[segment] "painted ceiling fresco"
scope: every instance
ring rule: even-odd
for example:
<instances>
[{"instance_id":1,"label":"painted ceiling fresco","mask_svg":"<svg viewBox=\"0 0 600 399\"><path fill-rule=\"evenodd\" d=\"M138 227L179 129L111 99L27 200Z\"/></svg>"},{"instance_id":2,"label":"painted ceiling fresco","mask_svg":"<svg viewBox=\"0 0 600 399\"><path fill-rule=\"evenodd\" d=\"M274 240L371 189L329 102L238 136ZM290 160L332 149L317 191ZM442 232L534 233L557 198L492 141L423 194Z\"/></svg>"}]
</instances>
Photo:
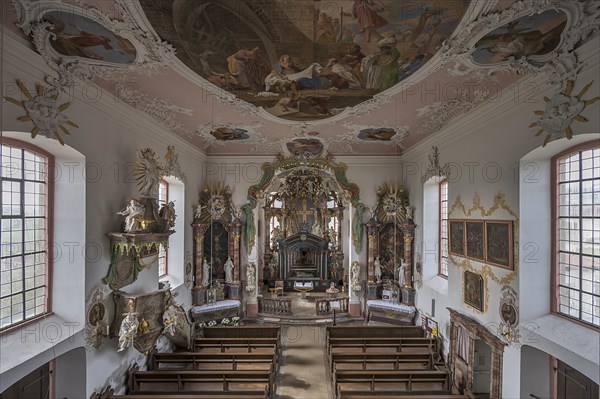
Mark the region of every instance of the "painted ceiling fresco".
<instances>
[{"instance_id":1,"label":"painted ceiling fresco","mask_svg":"<svg viewBox=\"0 0 600 399\"><path fill-rule=\"evenodd\" d=\"M332 1L265 0L260 2L233 0L187 0L163 1L157 9L155 0L142 0L141 3L149 20L160 36L176 47L178 57L191 69L212 83L257 106L263 107L271 114L287 120L306 121L327 118L371 98L376 94L391 88L421 68L439 49L444 39L452 35L464 14L471 0L446 0L442 2L415 0L408 2L393 0L354 0Z\"/></svg>"}]
</instances>

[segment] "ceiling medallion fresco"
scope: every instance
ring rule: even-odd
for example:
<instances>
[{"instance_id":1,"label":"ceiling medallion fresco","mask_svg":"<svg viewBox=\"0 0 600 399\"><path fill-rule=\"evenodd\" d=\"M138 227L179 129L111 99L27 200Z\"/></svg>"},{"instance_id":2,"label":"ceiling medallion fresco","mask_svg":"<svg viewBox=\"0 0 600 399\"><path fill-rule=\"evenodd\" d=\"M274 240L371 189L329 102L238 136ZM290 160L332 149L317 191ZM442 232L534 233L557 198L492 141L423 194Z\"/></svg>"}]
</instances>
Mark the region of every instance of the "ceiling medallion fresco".
<instances>
[{"instance_id":1,"label":"ceiling medallion fresco","mask_svg":"<svg viewBox=\"0 0 600 399\"><path fill-rule=\"evenodd\" d=\"M178 58L195 72L215 85L279 118L296 121L317 120L330 117L370 99L375 95L393 87L422 67L440 48L444 40L452 35L469 5L470 0L450 0L434 3L429 0L402 2L387 0L356 0L324 1L268 0L260 2L249 0L189 0L167 1L141 0L141 4L157 33L176 47Z\"/></svg>"},{"instance_id":2,"label":"ceiling medallion fresco","mask_svg":"<svg viewBox=\"0 0 600 399\"><path fill-rule=\"evenodd\" d=\"M519 59L527 56L531 57L546 55L557 48L561 40L561 34L565 29L567 21L567 15L559 10L549 10L538 14L520 18L494 30L483 37L475 45L475 50L472 54L472 58L477 64L490 65L507 61L512 58Z\"/></svg>"}]
</instances>

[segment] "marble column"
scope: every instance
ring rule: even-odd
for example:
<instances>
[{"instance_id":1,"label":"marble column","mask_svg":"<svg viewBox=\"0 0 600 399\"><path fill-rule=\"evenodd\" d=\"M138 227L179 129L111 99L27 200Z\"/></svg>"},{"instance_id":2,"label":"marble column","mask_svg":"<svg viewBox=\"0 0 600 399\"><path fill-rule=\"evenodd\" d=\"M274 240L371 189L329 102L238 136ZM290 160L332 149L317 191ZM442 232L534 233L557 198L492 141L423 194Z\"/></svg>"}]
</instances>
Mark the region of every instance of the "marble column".
<instances>
[{"instance_id":1,"label":"marble column","mask_svg":"<svg viewBox=\"0 0 600 399\"><path fill-rule=\"evenodd\" d=\"M202 305L206 303L206 292L208 287L203 287L202 284L203 275L204 243L204 235L209 225L205 223L198 223L196 224L192 224L194 241L193 251L194 267L194 275L195 282L192 291L192 300L195 305Z\"/></svg>"},{"instance_id":2,"label":"marble column","mask_svg":"<svg viewBox=\"0 0 600 399\"><path fill-rule=\"evenodd\" d=\"M378 246L379 230L380 224L375 219L371 218L366 224L367 230L367 299L377 299L379 294L378 292L381 284L375 281L375 276L374 263L375 259L378 255L379 250Z\"/></svg>"}]
</instances>

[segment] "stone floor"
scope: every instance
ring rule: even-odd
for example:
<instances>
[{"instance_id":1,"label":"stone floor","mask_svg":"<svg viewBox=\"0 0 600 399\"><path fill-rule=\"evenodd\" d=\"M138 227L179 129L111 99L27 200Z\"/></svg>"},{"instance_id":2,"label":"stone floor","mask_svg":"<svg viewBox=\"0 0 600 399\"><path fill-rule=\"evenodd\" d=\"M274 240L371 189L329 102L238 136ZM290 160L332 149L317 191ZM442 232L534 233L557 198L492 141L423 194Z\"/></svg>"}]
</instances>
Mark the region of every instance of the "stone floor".
<instances>
[{"instance_id":1,"label":"stone floor","mask_svg":"<svg viewBox=\"0 0 600 399\"><path fill-rule=\"evenodd\" d=\"M282 350L281 361L277 383L276 399L330 399L334 397L332 390L331 382L327 367L327 360L325 352L325 330L323 326L302 325L282 326Z\"/></svg>"}]
</instances>

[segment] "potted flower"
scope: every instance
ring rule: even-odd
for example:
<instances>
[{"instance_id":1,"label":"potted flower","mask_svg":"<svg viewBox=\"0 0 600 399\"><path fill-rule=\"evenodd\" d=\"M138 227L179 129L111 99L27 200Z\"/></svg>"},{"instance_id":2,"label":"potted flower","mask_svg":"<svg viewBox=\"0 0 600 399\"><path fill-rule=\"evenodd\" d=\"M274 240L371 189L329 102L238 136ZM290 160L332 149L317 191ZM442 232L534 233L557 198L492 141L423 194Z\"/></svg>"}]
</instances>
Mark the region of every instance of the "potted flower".
<instances>
[{"instance_id":1,"label":"potted flower","mask_svg":"<svg viewBox=\"0 0 600 399\"><path fill-rule=\"evenodd\" d=\"M218 324L217 323L215 320L210 320L212 321L209 321L207 325L209 326L207 327L212 327Z\"/></svg>"},{"instance_id":2,"label":"potted flower","mask_svg":"<svg viewBox=\"0 0 600 399\"><path fill-rule=\"evenodd\" d=\"M223 318L221 321L221 325L228 326L226 325L230 325L231 322L230 319L226 318Z\"/></svg>"},{"instance_id":3,"label":"potted flower","mask_svg":"<svg viewBox=\"0 0 600 399\"><path fill-rule=\"evenodd\" d=\"M240 324L241 318L237 316L234 317L233 316L231 320L234 326L239 326Z\"/></svg>"}]
</instances>

